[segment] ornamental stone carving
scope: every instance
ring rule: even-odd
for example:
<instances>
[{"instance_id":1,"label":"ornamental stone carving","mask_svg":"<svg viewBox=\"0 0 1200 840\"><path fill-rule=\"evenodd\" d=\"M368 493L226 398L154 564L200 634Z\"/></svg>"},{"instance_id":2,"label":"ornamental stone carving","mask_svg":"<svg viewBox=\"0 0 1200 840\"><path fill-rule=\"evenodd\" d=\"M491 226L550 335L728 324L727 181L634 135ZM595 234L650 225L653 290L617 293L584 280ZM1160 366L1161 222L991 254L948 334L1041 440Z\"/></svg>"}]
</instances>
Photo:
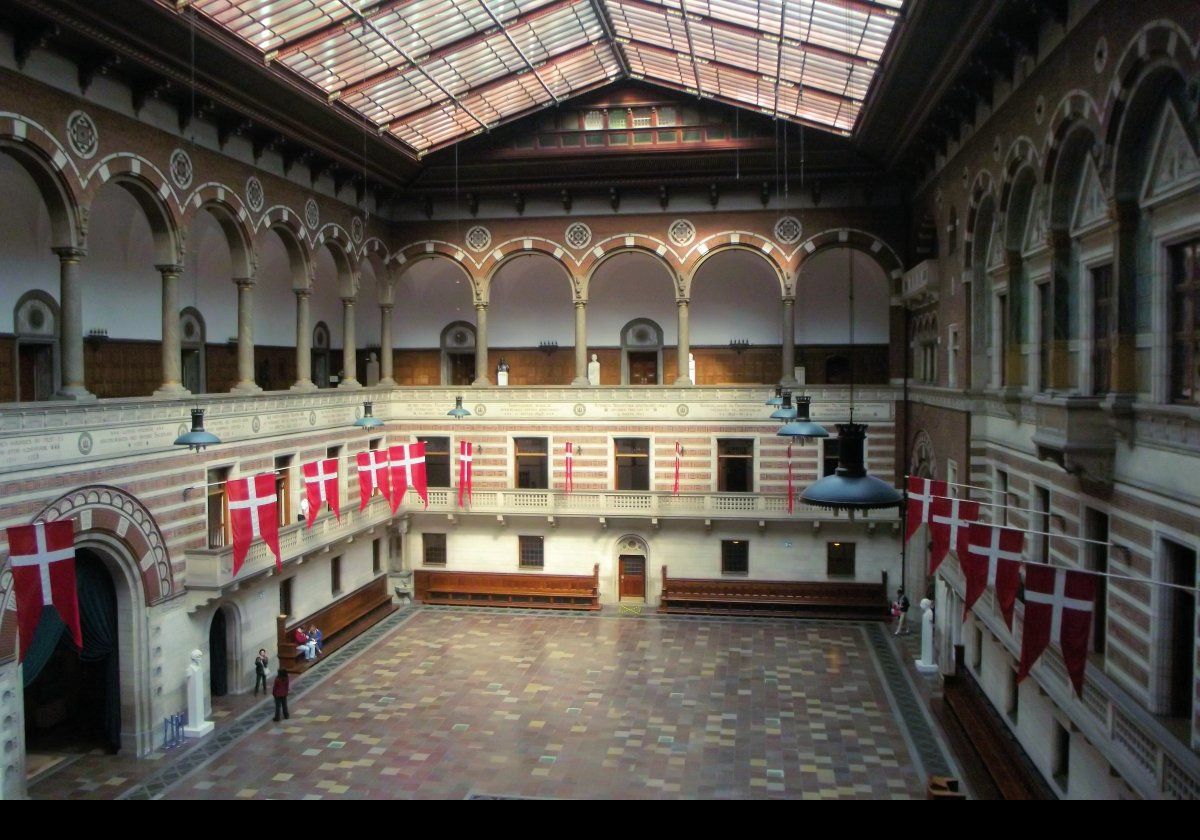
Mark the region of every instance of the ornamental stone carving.
<instances>
[{"instance_id":1,"label":"ornamental stone carving","mask_svg":"<svg viewBox=\"0 0 1200 840\"><path fill-rule=\"evenodd\" d=\"M567 227L564 234L565 241L570 248L580 250L587 248L592 240L592 233L588 225L581 222L575 222Z\"/></svg>"},{"instance_id":2,"label":"ornamental stone carving","mask_svg":"<svg viewBox=\"0 0 1200 840\"><path fill-rule=\"evenodd\" d=\"M305 221L310 229L316 229L320 220L318 203L310 197L305 204Z\"/></svg>"},{"instance_id":3,"label":"ornamental stone carving","mask_svg":"<svg viewBox=\"0 0 1200 840\"><path fill-rule=\"evenodd\" d=\"M483 251L488 248L492 240L491 232L485 227L481 225L475 225L467 230L465 237L465 242L468 248L474 252L478 253Z\"/></svg>"},{"instance_id":4,"label":"ornamental stone carving","mask_svg":"<svg viewBox=\"0 0 1200 840\"><path fill-rule=\"evenodd\" d=\"M678 246L685 246L690 244L695 239L696 231L695 225L687 219L678 219L671 223L668 229L668 237L672 243Z\"/></svg>"},{"instance_id":5,"label":"ornamental stone carving","mask_svg":"<svg viewBox=\"0 0 1200 840\"><path fill-rule=\"evenodd\" d=\"M774 235L776 240L782 244L790 245L799 240L802 234L802 226L800 220L794 216L784 216L777 221L774 227Z\"/></svg>"},{"instance_id":6,"label":"ornamental stone carving","mask_svg":"<svg viewBox=\"0 0 1200 840\"><path fill-rule=\"evenodd\" d=\"M82 111L75 111L68 116L67 123L67 135L70 146L77 156L83 159L90 159L95 155L98 149L98 129L90 116Z\"/></svg>"},{"instance_id":7,"label":"ornamental stone carving","mask_svg":"<svg viewBox=\"0 0 1200 840\"><path fill-rule=\"evenodd\" d=\"M245 187L245 196L246 204L255 212L260 212L264 206L265 200L265 195L263 186L261 182L257 177L252 176L247 179Z\"/></svg>"}]
</instances>

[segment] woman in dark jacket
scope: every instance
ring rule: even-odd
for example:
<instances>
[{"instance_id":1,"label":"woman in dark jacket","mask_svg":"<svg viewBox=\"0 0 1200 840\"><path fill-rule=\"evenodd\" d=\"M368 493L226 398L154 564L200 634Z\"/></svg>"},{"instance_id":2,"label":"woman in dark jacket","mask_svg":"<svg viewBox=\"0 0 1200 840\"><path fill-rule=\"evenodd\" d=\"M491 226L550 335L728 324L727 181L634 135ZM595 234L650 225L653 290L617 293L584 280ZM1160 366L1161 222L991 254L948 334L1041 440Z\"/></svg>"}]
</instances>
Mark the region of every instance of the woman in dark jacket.
<instances>
[{"instance_id":1,"label":"woman in dark jacket","mask_svg":"<svg viewBox=\"0 0 1200 840\"><path fill-rule=\"evenodd\" d=\"M255 696L257 696L259 689L260 684L264 695L267 693L267 686L268 666L269 660L265 649L260 649L258 657L255 660L255 665L256 681L254 691Z\"/></svg>"},{"instance_id":2,"label":"woman in dark jacket","mask_svg":"<svg viewBox=\"0 0 1200 840\"><path fill-rule=\"evenodd\" d=\"M274 721L277 722L281 721L280 715L282 711L283 718L290 719L287 704L287 699L289 691L289 677L288 673L285 669L280 668L273 684L272 693L275 703L275 712Z\"/></svg>"}]
</instances>

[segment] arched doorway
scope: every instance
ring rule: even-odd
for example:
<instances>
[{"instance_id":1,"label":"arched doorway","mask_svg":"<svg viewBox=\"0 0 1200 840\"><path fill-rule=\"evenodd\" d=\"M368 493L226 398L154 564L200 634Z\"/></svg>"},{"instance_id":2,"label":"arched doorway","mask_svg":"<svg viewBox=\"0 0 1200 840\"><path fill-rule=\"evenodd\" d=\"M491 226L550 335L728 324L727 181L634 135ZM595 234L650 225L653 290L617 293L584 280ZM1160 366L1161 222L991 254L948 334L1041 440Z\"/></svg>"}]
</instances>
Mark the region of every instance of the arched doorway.
<instances>
[{"instance_id":1,"label":"arched doorway","mask_svg":"<svg viewBox=\"0 0 1200 840\"><path fill-rule=\"evenodd\" d=\"M476 334L474 325L463 321L458 321L448 325L442 332L440 344L441 348L441 381L443 385L460 386L469 386L475 380L476 366Z\"/></svg>"},{"instance_id":2,"label":"arched doorway","mask_svg":"<svg viewBox=\"0 0 1200 840\"><path fill-rule=\"evenodd\" d=\"M211 698L224 697L229 692L228 667L228 629L225 610L218 608L214 613L210 624L209 637L209 665Z\"/></svg>"},{"instance_id":3,"label":"arched doorway","mask_svg":"<svg viewBox=\"0 0 1200 840\"><path fill-rule=\"evenodd\" d=\"M638 318L625 325L621 330L622 370L622 384L633 385L660 385L662 381L663 330L655 321L644 318Z\"/></svg>"},{"instance_id":4,"label":"arched doorway","mask_svg":"<svg viewBox=\"0 0 1200 840\"><path fill-rule=\"evenodd\" d=\"M314 328L312 342L312 381L319 388L328 388L330 384L330 329L322 320Z\"/></svg>"},{"instance_id":5,"label":"arched doorway","mask_svg":"<svg viewBox=\"0 0 1200 840\"><path fill-rule=\"evenodd\" d=\"M647 599L647 580L648 550L645 541L636 535L626 535L617 540L617 591L618 601L622 603L644 603Z\"/></svg>"},{"instance_id":6,"label":"arched doorway","mask_svg":"<svg viewBox=\"0 0 1200 840\"><path fill-rule=\"evenodd\" d=\"M83 646L78 649L64 623L53 613L44 613L24 662L26 743L27 752L86 752L99 746L113 754L122 747L122 714L119 648L120 624L116 584L100 551L84 548L76 551L76 578Z\"/></svg>"},{"instance_id":7,"label":"arched doorway","mask_svg":"<svg viewBox=\"0 0 1200 840\"><path fill-rule=\"evenodd\" d=\"M58 367L59 341L59 315L58 304L51 295L40 290L32 290L21 296L16 305L13 318L15 338L17 400L23 402L50 400L55 392Z\"/></svg>"},{"instance_id":8,"label":"arched doorway","mask_svg":"<svg viewBox=\"0 0 1200 840\"><path fill-rule=\"evenodd\" d=\"M203 317L195 307L186 307L181 311L180 318L181 353L181 370L183 387L193 394L205 393L205 326Z\"/></svg>"}]
</instances>

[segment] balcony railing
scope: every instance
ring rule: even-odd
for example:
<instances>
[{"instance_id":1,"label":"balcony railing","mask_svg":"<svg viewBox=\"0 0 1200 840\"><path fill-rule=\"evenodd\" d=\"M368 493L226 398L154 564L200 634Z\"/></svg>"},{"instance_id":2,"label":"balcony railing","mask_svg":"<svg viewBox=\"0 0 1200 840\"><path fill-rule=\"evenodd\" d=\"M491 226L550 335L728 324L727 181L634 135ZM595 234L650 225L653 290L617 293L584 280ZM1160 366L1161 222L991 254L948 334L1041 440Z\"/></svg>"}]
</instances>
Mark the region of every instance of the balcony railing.
<instances>
[{"instance_id":1,"label":"balcony railing","mask_svg":"<svg viewBox=\"0 0 1200 840\"><path fill-rule=\"evenodd\" d=\"M908 306L921 306L938 300L939 288L938 261L932 259L923 261L906 272L903 278L902 289L902 299Z\"/></svg>"}]
</instances>

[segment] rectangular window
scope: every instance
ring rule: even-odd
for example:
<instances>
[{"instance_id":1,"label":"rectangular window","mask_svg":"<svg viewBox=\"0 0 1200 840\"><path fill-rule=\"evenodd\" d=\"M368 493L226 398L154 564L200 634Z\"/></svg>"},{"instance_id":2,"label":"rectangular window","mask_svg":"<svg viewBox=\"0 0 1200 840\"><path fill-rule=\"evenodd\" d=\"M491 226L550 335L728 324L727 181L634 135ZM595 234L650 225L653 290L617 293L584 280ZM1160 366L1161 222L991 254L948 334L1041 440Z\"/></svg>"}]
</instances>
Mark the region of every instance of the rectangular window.
<instances>
[{"instance_id":1,"label":"rectangular window","mask_svg":"<svg viewBox=\"0 0 1200 840\"><path fill-rule=\"evenodd\" d=\"M1019 696L1018 669L1014 668L1010 668L1008 672L1008 699L1007 714L1009 719L1014 725L1018 723L1019 717Z\"/></svg>"},{"instance_id":2,"label":"rectangular window","mask_svg":"<svg viewBox=\"0 0 1200 840\"><path fill-rule=\"evenodd\" d=\"M1051 501L1049 488L1035 487L1035 503L1034 507L1038 512L1035 519L1033 530L1038 533L1034 533L1034 561L1048 565L1050 559L1049 543Z\"/></svg>"},{"instance_id":3,"label":"rectangular window","mask_svg":"<svg viewBox=\"0 0 1200 840\"><path fill-rule=\"evenodd\" d=\"M542 569L544 566L544 538L540 536L527 536L521 535L519 539L519 568Z\"/></svg>"},{"instance_id":4,"label":"rectangular window","mask_svg":"<svg viewBox=\"0 0 1200 840\"><path fill-rule=\"evenodd\" d=\"M828 542L827 547L827 577L855 577L856 571L855 566L856 544L844 542Z\"/></svg>"},{"instance_id":5,"label":"rectangular window","mask_svg":"<svg viewBox=\"0 0 1200 840\"><path fill-rule=\"evenodd\" d=\"M598 110L585 111L584 118L584 130L591 131L602 130L604 126L603 112Z\"/></svg>"},{"instance_id":6,"label":"rectangular window","mask_svg":"<svg viewBox=\"0 0 1200 840\"><path fill-rule=\"evenodd\" d=\"M616 485L617 491L649 491L650 440L642 438L619 438L614 440L614 450Z\"/></svg>"},{"instance_id":7,"label":"rectangular window","mask_svg":"<svg viewBox=\"0 0 1200 840\"><path fill-rule=\"evenodd\" d=\"M999 385L1004 386L1008 384L1007 367L1009 340L1008 298L1006 294L1001 294L996 297L998 330L998 353Z\"/></svg>"},{"instance_id":8,"label":"rectangular window","mask_svg":"<svg viewBox=\"0 0 1200 840\"><path fill-rule=\"evenodd\" d=\"M423 554L423 565L430 566L445 566L447 561L447 542L445 533L427 533L422 534Z\"/></svg>"},{"instance_id":9,"label":"rectangular window","mask_svg":"<svg viewBox=\"0 0 1200 840\"><path fill-rule=\"evenodd\" d=\"M974 644L971 665L972 669L977 675L981 673L983 656L984 634L982 628L976 624L974 628L974 633L973 638Z\"/></svg>"},{"instance_id":10,"label":"rectangular window","mask_svg":"<svg viewBox=\"0 0 1200 840\"><path fill-rule=\"evenodd\" d=\"M1038 287L1039 329L1039 371L1038 390L1043 391L1049 389L1051 380L1050 375L1050 361L1053 327L1052 295L1049 283L1042 283Z\"/></svg>"},{"instance_id":11,"label":"rectangular window","mask_svg":"<svg viewBox=\"0 0 1200 840\"><path fill-rule=\"evenodd\" d=\"M677 109L672 106L661 106L657 108L657 126L664 127L674 126L678 124L678 116Z\"/></svg>"},{"instance_id":12,"label":"rectangular window","mask_svg":"<svg viewBox=\"0 0 1200 840\"><path fill-rule=\"evenodd\" d=\"M226 467L207 470L206 476L207 492L207 531L209 548L221 548L228 544L228 507L225 483L229 478L230 469Z\"/></svg>"},{"instance_id":13,"label":"rectangular window","mask_svg":"<svg viewBox=\"0 0 1200 840\"><path fill-rule=\"evenodd\" d=\"M754 441L750 439L723 439L717 441L718 473L718 492L753 492L754 474Z\"/></svg>"},{"instance_id":14,"label":"rectangular window","mask_svg":"<svg viewBox=\"0 0 1200 840\"><path fill-rule=\"evenodd\" d=\"M374 575L378 575L382 570L382 538L376 538L372 544L372 570Z\"/></svg>"},{"instance_id":15,"label":"rectangular window","mask_svg":"<svg viewBox=\"0 0 1200 840\"><path fill-rule=\"evenodd\" d=\"M292 591L293 577L280 580L279 589L279 614L286 616L292 615Z\"/></svg>"},{"instance_id":16,"label":"rectangular window","mask_svg":"<svg viewBox=\"0 0 1200 840\"><path fill-rule=\"evenodd\" d=\"M1068 788L1069 780L1070 750L1070 730L1056 720L1054 724L1055 734L1052 771L1052 776L1059 789L1065 792Z\"/></svg>"},{"instance_id":17,"label":"rectangular window","mask_svg":"<svg viewBox=\"0 0 1200 840\"><path fill-rule=\"evenodd\" d=\"M959 331L957 325L950 325L948 328L948 385L953 388L957 386L957 376L960 346L959 348Z\"/></svg>"},{"instance_id":18,"label":"rectangular window","mask_svg":"<svg viewBox=\"0 0 1200 840\"><path fill-rule=\"evenodd\" d=\"M654 132L650 131L635 131L633 134L633 144L649 144L653 142Z\"/></svg>"},{"instance_id":19,"label":"rectangular window","mask_svg":"<svg viewBox=\"0 0 1200 840\"><path fill-rule=\"evenodd\" d=\"M427 486L446 488L451 486L450 437L418 436L417 440L425 444Z\"/></svg>"},{"instance_id":20,"label":"rectangular window","mask_svg":"<svg viewBox=\"0 0 1200 840\"><path fill-rule=\"evenodd\" d=\"M1092 624L1093 640L1093 652L1102 656L1105 652L1106 632L1107 578L1103 576L1109 572L1109 515L1089 507L1085 511L1085 537L1093 542L1083 544L1087 557L1087 568L1100 574L1094 576L1095 588L1095 598Z\"/></svg>"},{"instance_id":21,"label":"rectangular window","mask_svg":"<svg viewBox=\"0 0 1200 840\"><path fill-rule=\"evenodd\" d=\"M1004 507L992 509L997 512L993 519L1006 527L1009 523L1008 507L1009 503L1009 474L1003 470L996 470L996 492L995 504L1004 505Z\"/></svg>"},{"instance_id":22,"label":"rectangular window","mask_svg":"<svg viewBox=\"0 0 1200 840\"><path fill-rule=\"evenodd\" d=\"M291 520L291 477L292 455L274 457L275 488L277 501L278 523L281 527L287 525Z\"/></svg>"},{"instance_id":23,"label":"rectangular window","mask_svg":"<svg viewBox=\"0 0 1200 840\"><path fill-rule=\"evenodd\" d=\"M1111 356L1113 345L1113 328L1115 324L1115 301L1113 297L1112 268L1111 263L1093 268L1091 272L1093 292L1092 354L1093 394L1106 394L1109 389Z\"/></svg>"},{"instance_id":24,"label":"rectangular window","mask_svg":"<svg viewBox=\"0 0 1200 840\"><path fill-rule=\"evenodd\" d=\"M525 438L514 438L516 480L515 484L518 489L548 489L548 467L547 438Z\"/></svg>"},{"instance_id":25,"label":"rectangular window","mask_svg":"<svg viewBox=\"0 0 1200 840\"><path fill-rule=\"evenodd\" d=\"M379 450L382 444L382 438L377 437L375 438L371 438L368 445L370 451L375 451Z\"/></svg>"},{"instance_id":26,"label":"rectangular window","mask_svg":"<svg viewBox=\"0 0 1200 840\"><path fill-rule=\"evenodd\" d=\"M834 474L838 466L840 442L838 438L834 437L821 438L821 448L822 456L821 473L822 477L829 476Z\"/></svg>"},{"instance_id":27,"label":"rectangular window","mask_svg":"<svg viewBox=\"0 0 1200 840\"><path fill-rule=\"evenodd\" d=\"M633 110L632 123L632 128L647 128L651 127L652 121L652 113L650 108L636 108Z\"/></svg>"},{"instance_id":28,"label":"rectangular window","mask_svg":"<svg viewBox=\"0 0 1200 840\"><path fill-rule=\"evenodd\" d=\"M611 129L625 129L629 127L628 122L628 112L624 109L608 110L608 127Z\"/></svg>"},{"instance_id":29,"label":"rectangular window","mask_svg":"<svg viewBox=\"0 0 1200 840\"><path fill-rule=\"evenodd\" d=\"M960 498L959 487L959 468L957 462L951 459L947 459L946 464L946 473L948 486L947 490L949 496L956 498Z\"/></svg>"},{"instance_id":30,"label":"rectangular window","mask_svg":"<svg viewBox=\"0 0 1200 840\"><path fill-rule=\"evenodd\" d=\"M342 590L341 581L341 566L342 558L339 556L331 559L330 564L330 570L331 592L334 596L340 594Z\"/></svg>"},{"instance_id":31,"label":"rectangular window","mask_svg":"<svg viewBox=\"0 0 1200 840\"><path fill-rule=\"evenodd\" d=\"M1192 720L1195 710L1196 647L1196 617L1197 553L1194 548L1169 540L1163 540L1163 574L1165 582L1177 585L1162 592L1162 611L1156 619L1162 629L1165 649L1161 649L1157 681L1166 688L1164 712L1171 717Z\"/></svg>"},{"instance_id":32,"label":"rectangular window","mask_svg":"<svg viewBox=\"0 0 1200 840\"><path fill-rule=\"evenodd\" d=\"M721 540L721 574L748 574L749 560L749 542L745 540Z\"/></svg>"},{"instance_id":33,"label":"rectangular window","mask_svg":"<svg viewBox=\"0 0 1200 840\"><path fill-rule=\"evenodd\" d=\"M1170 278L1169 315L1168 321L1171 331L1170 398L1173 402L1194 404L1200 402L1200 240L1194 240L1171 247L1168 252Z\"/></svg>"}]
</instances>

